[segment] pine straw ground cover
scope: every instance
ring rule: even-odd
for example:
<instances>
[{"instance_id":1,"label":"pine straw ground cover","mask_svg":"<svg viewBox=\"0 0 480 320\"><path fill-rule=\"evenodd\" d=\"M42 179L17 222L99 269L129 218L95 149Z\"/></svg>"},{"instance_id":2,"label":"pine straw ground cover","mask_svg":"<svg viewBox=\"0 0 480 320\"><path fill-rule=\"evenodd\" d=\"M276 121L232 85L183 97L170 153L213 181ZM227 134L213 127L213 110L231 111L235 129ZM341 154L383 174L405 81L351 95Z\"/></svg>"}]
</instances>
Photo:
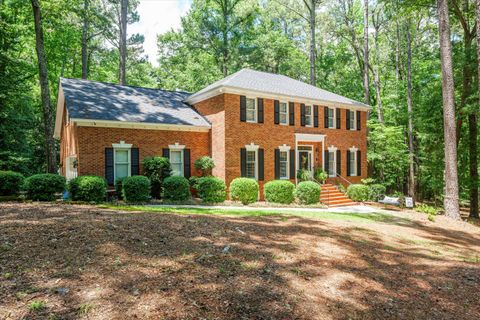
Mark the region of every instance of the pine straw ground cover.
<instances>
[{"instance_id":1,"label":"pine straw ground cover","mask_svg":"<svg viewBox=\"0 0 480 320\"><path fill-rule=\"evenodd\" d=\"M439 216L435 222L428 221L424 215L410 213L359 219L352 214L330 219L289 215L251 216L235 216L122 211L77 205L2 203L0 207L0 319L319 319L480 319L480 228L466 223L452 223Z\"/></svg>"}]
</instances>

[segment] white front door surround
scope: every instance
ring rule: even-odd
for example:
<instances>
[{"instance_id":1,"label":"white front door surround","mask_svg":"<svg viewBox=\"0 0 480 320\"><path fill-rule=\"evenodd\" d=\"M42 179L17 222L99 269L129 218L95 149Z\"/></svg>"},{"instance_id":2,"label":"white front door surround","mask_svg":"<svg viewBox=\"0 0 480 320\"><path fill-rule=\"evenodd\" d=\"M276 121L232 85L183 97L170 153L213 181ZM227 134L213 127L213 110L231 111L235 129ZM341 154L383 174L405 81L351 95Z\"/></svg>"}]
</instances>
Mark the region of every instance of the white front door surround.
<instances>
[{"instance_id":1,"label":"white front door surround","mask_svg":"<svg viewBox=\"0 0 480 320\"><path fill-rule=\"evenodd\" d=\"M322 142L322 158L323 160L323 156L325 147L324 145L325 135L321 134L313 134L299 133L295 133L295 149L296 153L295 160L296 158L295 165L296 173L300 168L299 157L299 142L303 143L300 146L309 146L307 142ZM311 158L310 165L312 169L312 173L313 175L314 159L314 153L313 155L314 150L313 146L309 145L312 147L311 154ZM323 170L325 170L325 164L322 160L322 166ZM297 176L295 173L295 181L297 184ZM305 149L300 152L307 152Z\"/></svg>"}]
</instances>

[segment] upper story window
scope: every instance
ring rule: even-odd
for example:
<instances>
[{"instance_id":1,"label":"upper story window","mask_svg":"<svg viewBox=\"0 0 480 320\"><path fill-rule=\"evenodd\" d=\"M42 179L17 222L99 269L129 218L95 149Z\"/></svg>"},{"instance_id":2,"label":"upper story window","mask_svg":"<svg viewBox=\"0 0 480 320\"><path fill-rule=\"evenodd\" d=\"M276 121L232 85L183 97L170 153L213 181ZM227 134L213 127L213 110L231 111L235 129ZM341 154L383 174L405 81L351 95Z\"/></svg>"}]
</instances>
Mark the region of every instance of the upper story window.
<instances>
[{"instance_id":1,"label":"upper story window","mask_svg":"<svg viewBox=\"0 0 480 320\"><path fill-rule=\"evenodd\" d=\"M246 121L249 122L257 122L257 108L256 99L254 98L246 98Z\"/></svg>"},{"instance_id":2,"label":"upper story window","mask_svg":"<svg viewBox=\"0 0 480 320\"><path fill-rule=\"evenodd\" d=\"M312 106L307 106L309 105L305 106L305 125L308 126L313 126L313 117Z\"/></svg>"},{"instance_id":3,"label":"upper story window","mask_svg":"<svg viewBox=\"0 0 480 320\"><path fill-rule=\"evenodd\" d=\"M349 129L352 130L356 130L356 112L351 110L347 110L347 111L349 114Z\"/></svg>"},{"instance_id":4,"label":"upper story window","mask_svg":"<svg viewBox=\"0 0 480 320\"><path fill-rule=\"evenodd\" d=\"M288 125L288 106L286 102L280 102L279 105L279 109L280 117L279 122L280 120L280 124L287 125Z\"/></svg>"},{"instance_id":5,"label":"upper story window","mask_svg":"<svg viewBox=\"0 0 480 320\"><path fill-rule=\"evenodd\" d=\"M328 128L335 128L335 109L331 108L328 108Z\"/></svg>"}]
</instances>

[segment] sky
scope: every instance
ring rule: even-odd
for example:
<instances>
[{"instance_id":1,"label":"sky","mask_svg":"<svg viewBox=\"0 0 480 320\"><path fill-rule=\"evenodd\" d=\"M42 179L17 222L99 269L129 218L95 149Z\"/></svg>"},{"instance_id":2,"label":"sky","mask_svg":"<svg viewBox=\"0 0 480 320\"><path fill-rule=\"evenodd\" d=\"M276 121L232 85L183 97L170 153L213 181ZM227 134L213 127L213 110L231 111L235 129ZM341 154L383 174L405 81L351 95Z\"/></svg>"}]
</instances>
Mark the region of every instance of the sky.
<instances>
[{"instance_id":1,"label":"sky","mask_svg":"<svg viewBox=\"0 0 480 320\"><path fill-rule=\"evenodd\" d=\"M148 55L149 60L154 66L158 66L157 57L157 47L156 43L157 35L164 33L172 29L176 29L180 27L181 19L182 16L186 15L191 5L191 0L140 0L137 10L140 20L138 22L128 26L127 31L129 35L138 33L145 35L145 40L143 45L145 53Z\"/></svg>"}]
</instances>

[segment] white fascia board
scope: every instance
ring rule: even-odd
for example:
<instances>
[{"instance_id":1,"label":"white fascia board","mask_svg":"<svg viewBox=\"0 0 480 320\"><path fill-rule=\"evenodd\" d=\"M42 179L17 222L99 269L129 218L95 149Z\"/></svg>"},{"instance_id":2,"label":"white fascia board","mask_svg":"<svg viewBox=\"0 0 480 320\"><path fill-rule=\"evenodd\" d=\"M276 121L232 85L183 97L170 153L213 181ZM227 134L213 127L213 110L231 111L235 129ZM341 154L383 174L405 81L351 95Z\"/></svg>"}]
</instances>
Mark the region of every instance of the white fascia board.
<instances>
[{"instance_id":1,"label":"white fascia board","mask_svg":"<svg viewBox=\"0 0 480 320\"><path fill-rule=\"evenodd\" d=\"M71 118L70 121L75 123L78 126L113 128L137 129L154 130L177 131L207 132L210 130L211 126L201 126L187 125L165 124L154 123L132 122L122 121L102 120L80 119L75 118Z\"/></svg>"},{"instance_id":2,"label":"white fascia board","mask_svg":"<svg viewBox=\"0 0 480 320\"><path fill-rule=\"evenodd\" d=\"M313 134L299 133L295 133L295 137L296 141L311 142L323 142L325 137L325 135L321 134Z\"/></svg>"}]
</instances>

